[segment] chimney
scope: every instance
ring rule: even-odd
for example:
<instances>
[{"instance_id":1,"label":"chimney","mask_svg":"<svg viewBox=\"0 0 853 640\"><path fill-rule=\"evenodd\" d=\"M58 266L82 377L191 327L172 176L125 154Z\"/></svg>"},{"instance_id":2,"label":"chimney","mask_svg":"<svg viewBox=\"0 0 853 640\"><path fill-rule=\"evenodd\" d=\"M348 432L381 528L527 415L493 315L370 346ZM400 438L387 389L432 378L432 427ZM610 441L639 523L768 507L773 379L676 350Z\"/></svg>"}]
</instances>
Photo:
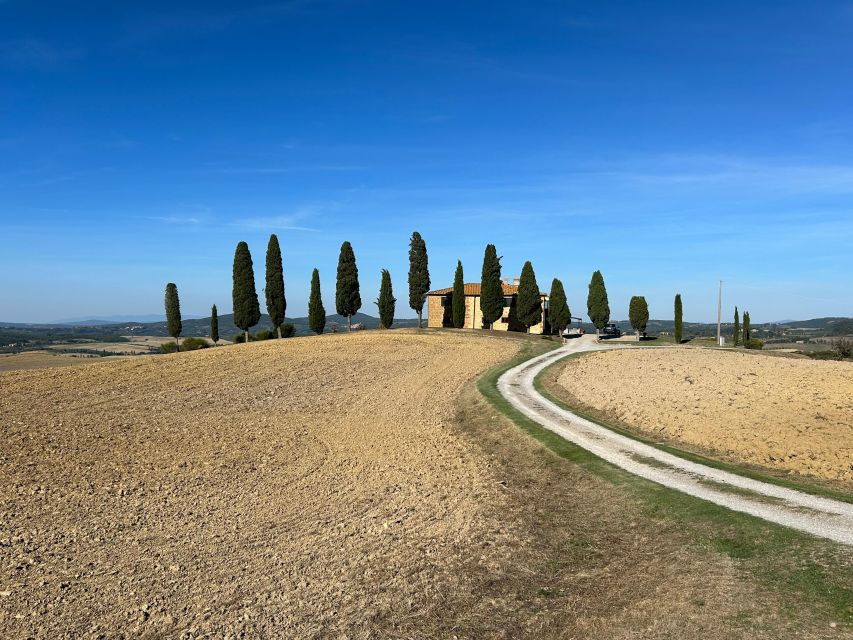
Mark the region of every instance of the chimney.
<instances>
[{"instance_id":1,"label":"chimney","mask_svg":"<svg viewBox=\"0 0 853 640\"><path fill-rule=\"evenodd\" d=\"M520 284L520 280L518 277L514 277L516 278L513 278L513 285L517 286Z\"/></svg>"},{"instance_id":2,"label":"chimney","mask_svg":"<svg viewBox=\"0 0 853 640\"><path fill-rule=\"evenodd\" d=\"M503 284L508 286L509 284L509 276L504 276L503 280Z\"/></svg>"}]
</instances>

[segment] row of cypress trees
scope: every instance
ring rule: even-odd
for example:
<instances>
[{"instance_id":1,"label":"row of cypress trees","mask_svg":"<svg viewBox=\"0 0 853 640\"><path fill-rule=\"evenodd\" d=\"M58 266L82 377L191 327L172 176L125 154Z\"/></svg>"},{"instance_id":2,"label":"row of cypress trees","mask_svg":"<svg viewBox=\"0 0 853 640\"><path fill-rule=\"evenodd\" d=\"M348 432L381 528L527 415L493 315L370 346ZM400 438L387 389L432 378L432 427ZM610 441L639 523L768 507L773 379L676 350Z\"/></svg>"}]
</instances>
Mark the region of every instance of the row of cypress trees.
<instances>
[{"instance_id":1,"label":"row of cypress trees","mask_svg":"<svg viewBox=\"0 0 853 640\"><path fill-rule=\"evenodd\" d=\"M247 243L241 240L236 247L232 272L233 323L243 331L248 342L250 329L260 321L261 313L255 282L253 259ZM279 338L286 313L286 302L281 249L277 236L271 234L266 255L265 293L267 312ZM348 329L351 329L351 319L362 306L356 259L351 243L346 240L341 247L337 269L336 304L337 313L348 318ZM410 282L410 292L423 289L424 295L429 286L425 243L416 231L412 236ZM318 268L313 268L308 309L308 325L317 334L324 333L326 314L322 300ZM389 328L393 325L396 301L393 294L390 272L383 268L381 275L380 295L376 302L382 327ZM167 283L165 301L168 334L178 340L182 330L177 288L174 283ZM214 304L211 309L211 336L215 343L219 341L218 316L217 308ZM417 309L420 318L422 310L422 301Z\"/></svg>"},{"instance_id":2,"label":"row of cypress trees","mask_svg":"<svg viewBox=\"0 0 853 640\"><path fill-rule=\"evenodd\" d=\"M588 315L598 331L604 328L610 319L610 311L608 299L603 277L600 271L594 271L589 286L587 305ZM638 337L645 332L649 318L648 304L644 296L633 296L629 303L629 320ZM681 294L676 294L674 301L674 338L676 343L681 343L683 336L683 312Z\"/></svg>"},{"instance_id":3,"label":"row of cypress trees","mask_svg":"<svg viewBox=\"0 0 853 640\"><path fill-rule=\"evenodd\" d=\"M171 282L167 284L165 292L165 303L167 335L175 339L177 350L181 347L179 339L182 332L182 323L179 298L177 288L175 284ZM218 325L218 316L216 304L211 307L210 328L211 339L216 343L220 340Z\"/></svg>"},{"instance_id":4,"label":"row of cypress trees","mask_svg":"<svg viewBox=\"0 0 853 640\"><path fill-rule=\"evenodd\" d=\"M746 347L751 337L750 315L748 311L745 311L743 315L743 325L741 330L740 320L738 307L735 306L733 329L733 346L736 347L740 344L741 340Z\"/></svg>"},{"instance_id":5,"label":"row of cypress trees","mask_svg":"<svg viewBox=\"0 0 853 640\"><path fill-rule=\"evenodd\" d=\"M245 332L247 342L250 328L259 322L261 314L255 283L252 257L247 242L240 241L236 247L233 265L232 301L235 325ZM349 331L352 327L352 318L362 306L357 264L352 244L346 240L341 246L337 270L335 304L337 313L347 318ZM502 316L505 304L500 260L494 244L488 244L485 249L481 277L480 308L484 325L491 327ZM266 305L268 314L280 338L286 311L286 301L281 249L276 234L271 234L266 253ZM418 327L422 326L423 305L430 283L426 243L418 231L411 235L409 250L409 306L418 314ZM539 288L531 261L525 261L519 281L516 305L516 318L527 330L542 320L542 303ZM610 320L609 303L602 273L598 270L593 273L588 289L587 314L599 332ZM560 333L570 324L571 314L562 282L555 277L551 285L549 315L552 330ZM308 325L318 335L325 330L326 314L321 295L319 272L315 267L312 273L308 310ZM390 328L393 323L396 304L389 271L383 268L377 304L381 327ZM464 275L461 261L457 261L453 290L451 315L453 327L461 328L465 321ZM174 283L167 283L165 300L168 334L177 340L182 330L177 289ZM633 296L629 306L629 315L632 326L638 333L644 332L649 318L648 306L643 296ZM675 297L675 339L681 341L682 319L681 294ZM213 305L211 311L211 336L215 343L219 339L217 307ZM748 313L745 317L745 339L748 334Z\"/></svg>"},{"instance_id":6,"label":"row of cypress trees","mask_svg":"<svg viewBox=\"0 0 853 640\"><path fill-rule=\"evenodd\" d=\"M494 245L488 244L485 249L480 282L480 308L483 324L492 328L494 323L502 317L505 305L505 298L501 276L501 263ZM538 284L531 262L527 261L523 266L519 282L516 304L516 318L527 329L541 321L542 313L542 303ZM465 322L464 272L461 260L457 262L451 299L451 318L454 328L462 328ZM562 283L555 278L552 287L552 295L562 296L562 304L551 302L551 313L564 323L563 328L568 324L570 314L562 287Z\"/></svg>"},{"instance_id":7,"label":"row of cypress trees","mask_svg":"<svg viewBox=\"0 0 853 640\"><path fill-rule=\"evenodd\" d=\"M483 324L490 327L502 316L505 304L501 274L501 263L494 245L488 244L485 249L481 277L480 302ZM516 318L527 329L541 321L542 303L539 288L531 261L525 261L519 281L516 304ZM588 315L599 331L609 322L610 310L602 273L596 270L591 279L587 304ZM570 324L571 316L563 284L558 278L553 278L549 299L549 318L552 331L560 333ZM458 261L454 279L451 315L453 326L457 328L464 326L465 317L464 296L464 279L462 262Z\"/></svg>"}]
</instances>

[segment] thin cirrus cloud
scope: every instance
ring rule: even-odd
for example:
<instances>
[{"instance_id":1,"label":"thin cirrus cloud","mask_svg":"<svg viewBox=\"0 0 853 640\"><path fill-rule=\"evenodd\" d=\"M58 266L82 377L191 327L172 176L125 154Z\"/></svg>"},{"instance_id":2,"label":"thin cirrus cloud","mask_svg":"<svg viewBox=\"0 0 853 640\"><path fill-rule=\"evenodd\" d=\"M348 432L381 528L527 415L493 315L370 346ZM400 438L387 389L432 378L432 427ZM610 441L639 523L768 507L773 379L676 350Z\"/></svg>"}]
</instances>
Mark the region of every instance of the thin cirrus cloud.
<instances>
[{"instance_id":1,"label":"thin cirrus cloud","mask_svg":"<svg viewBox=\"0 0 853 640\"><path fill-rule=\"evenodd\" d=\"M265 216L237 219L230 226L240 227L245 229L262 230L273 229L297 231L305 231L309 232L318 231L318 229L304 226L299 224L299 220L305 215L304 214L298 215L270 216Z\"/></svg>"},{"instance_id":2,"label":"thin cirrus cloud","mask_svg":"<svg viewBox=\"0 0 853 640\"><path fill-rule=\"evenodd\" d=\"M0 60L7 65L13 67L46 71L60 69L73 62L85 57L85 51L80 47L61 48L53 45L43 40L35 38L17 38L0 43Z\"/></svg>"},{"instance_id":3,"label":"thin cirrus cloud","mask_svg":"<svg viewBox=\"0 0 853 640\"><path fill-rule=\"evenodd\" d=\"M143 216L143 219L171 224L199 224L203 221L200 218L191 216Z\"/></svg>"},{"instance_id":4,"label":"thin cirrus cloud","mask_svg":"<svg viewBox=\"0 0 853 640\"><path fill-rule=\"evenodd\" d=\"M256 5L218 11L211 7L206 7L202 10L186 9L182 8L180 3L174 3L178 8L153 15L143 13L134 17L124 25L113 45L118 48L131 48L147 42L172 38L205 37L213 36L236 27L244 27L283 19L295 12L304 10L315 4L322 4L313 0L284 0L276 2L268 2Z\"/></svg>"},{"instance_id":5,"label":"thin cirrus cloud","mask_svg":"<svg viewBox=\"0 0 853 640\"><path fill-rule=\"evenodd\" d=\"M853 165L809 164L795 161L781 162L771 162L760 159L702 155L678 154L643 159L635 162L633 166L612 167L596 172L601 177L607 176L628 182L650 186L657 185L705 185L735 189L783 191L791 193L803 193L820 192L845 194L853 191Z\"/></svg>"},{"instance_id":6,"label":"thin cirrus cloud","mask_svg":"<svg viewBox=\"0 0 853 640\"><path fill-rule=\"evenodd\" d=\"M258 167L241 167L221 168L214 170L218 173L231 174L275 174L305 172L337 172L360 171L364 170L368 167L353 165L301 165L299 166L280 166Z\"/></svg>"}]
</instances>

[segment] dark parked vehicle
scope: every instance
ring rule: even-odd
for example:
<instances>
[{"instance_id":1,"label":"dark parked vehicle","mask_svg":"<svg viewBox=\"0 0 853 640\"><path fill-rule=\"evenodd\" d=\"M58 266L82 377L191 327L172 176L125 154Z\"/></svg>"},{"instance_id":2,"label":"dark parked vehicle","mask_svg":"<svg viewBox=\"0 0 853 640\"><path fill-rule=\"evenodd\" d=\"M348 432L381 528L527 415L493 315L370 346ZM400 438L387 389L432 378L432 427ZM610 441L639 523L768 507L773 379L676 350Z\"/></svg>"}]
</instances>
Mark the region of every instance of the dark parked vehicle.
<instances>
[{"instance_id":1,"label":"dark parked vehicle","mask_svg":"<svg viewBox=\"0 0 853 640\"><path fill-rule=\"evenodd\" d=\"M616 338L621 337L622 333L618 326L612 323L611 324L607 324L601 332L602 337L612 338Z\"/></svg>"}]
</instances>

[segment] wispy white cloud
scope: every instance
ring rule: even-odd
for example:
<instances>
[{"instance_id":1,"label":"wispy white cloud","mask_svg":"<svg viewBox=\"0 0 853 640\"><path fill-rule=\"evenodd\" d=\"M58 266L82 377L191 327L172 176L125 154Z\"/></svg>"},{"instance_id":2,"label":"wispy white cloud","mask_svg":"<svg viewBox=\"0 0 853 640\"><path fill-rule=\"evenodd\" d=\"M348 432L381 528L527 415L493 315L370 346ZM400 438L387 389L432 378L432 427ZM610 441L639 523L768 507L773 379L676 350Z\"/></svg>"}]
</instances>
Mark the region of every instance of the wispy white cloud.
<instances>
[{"instance_id":1,"label":"wispy white cloud","mask_svg":"<svg viewBox=\"0 0 853 640\"><path fill-rule=\"evenodd\" d=\"M236 219L230 226L240 227L245 229L262 230L280 230L303 231L309 232L318 231L318 229L301 224L300 221L307 217L318 213L317 208L303 208L293 214L286 215L256 216Z\"/></svg>"},{"instance_id":2,"label":"wispy white cloud","mask_svg":"<svg viewBox=\"0 0 853 640\"><path fill-rule=\"evenodd\" d=\"M115 44L120 47L132 47L145 42L162 38L212 35L241 24L264 22L280 18L317 3L307 0L286 0L225 10L187 10L179 9L152 15L138 16L126 25Z\"/></svg>"},{"instance_id":3,"label":"wispy white cloud","mask_svg":"<svg viewBox=\"0 0 853 640\"><path fill-rule=\"evenodd\" d=\"M72 62L82 59L85 55L85 50L79 47L61 48L53 45L43 40L35 38L17 38L0 43L0 61L10 66L48 71L60 69Z\"/></svg>"},{"instance_id":4,"label":"wispy white cloud","mask_svg":"<svg viewBox=\"0 0 853 640\"><path fill-rule=\"evenodd\" d=\"M48 186L87 178L114 171L113 167L101 167L92 169L71 171L64 173L49 175L43 178L35 180L28 185L31 186Z\"/></svg>"},{"instance_id":5,"label":"wispy white cloud","mask_svg":"<svg viewBox=\"0 0 853 640\"><path fill-rule=\"evenodd\" d=\"M192 216L178 216L170 215L168 216L139 216L143 219L171 224L199 224L203 221L201 218Z\"/></svg>"},{"instance_id":6,"label":"wispy white cloud","mask_svg":"<svg viewBox=\"0 0 853 640\"><path fill-rule=\"evenodd\" d=\"M685 154L669 154L634 158L617 162L602 164L585 172L584 176L643 186L680 186L759 191L771 193L831 193L842 194L853 193L853 165L811 163L795 158L773 160L769 159L719 155Z\"/></svg>"},{"instance_id":7,"label":"wispy white cloud","mask_svg":"<svg viewBox=\"0 0 853 640\"><path fill-rule=\"evenodd\" d=\"M299 166L280 166L258 167L235 167L214 169L217 173L232 174L276 174L306 172L339 172L358 171L365 170L366 167L351 165L303 165Z\"/></svg>"}]
</instances>

